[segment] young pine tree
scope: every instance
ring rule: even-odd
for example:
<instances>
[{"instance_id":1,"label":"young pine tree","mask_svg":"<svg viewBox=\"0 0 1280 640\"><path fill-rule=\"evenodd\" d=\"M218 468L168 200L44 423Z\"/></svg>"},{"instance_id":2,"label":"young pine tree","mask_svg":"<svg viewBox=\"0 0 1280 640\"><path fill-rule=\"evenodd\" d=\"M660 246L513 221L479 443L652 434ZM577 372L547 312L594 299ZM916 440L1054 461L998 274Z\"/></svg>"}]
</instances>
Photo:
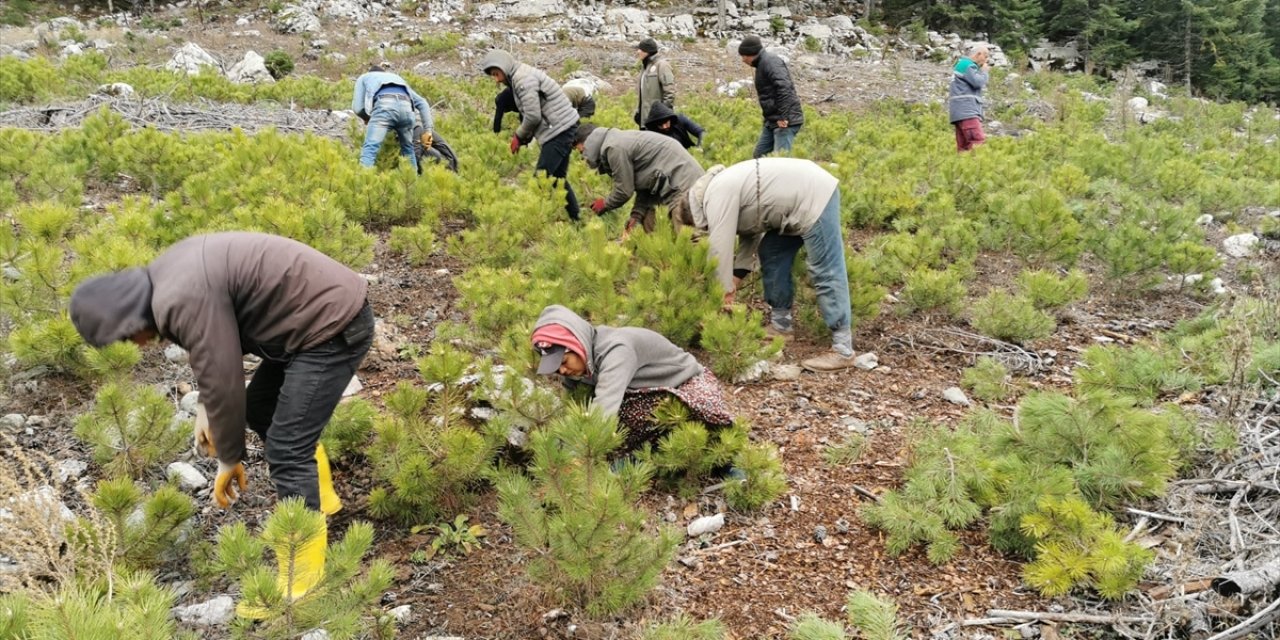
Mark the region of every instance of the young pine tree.
<instances>
[{"instance_id":1,"label":"young pine tree","mask_svg":"<svg viewBox=\"0 0 1280 640\"><path fill-rule=\"evenodd\" d=\"M530 437L529 449L533 458L529 476L514 470L503 472L497 482L500 518L512 526L517 541L536 553L527 570L535 583L568 604L585 608L590 615L603 615L622 610L638 601L655 585L681 537L668 527L653 531L646 526L645 512L636 503L652 477L652 466L644 462L621 464L611 470L607 456L623 443L614 420L576 408Z\"/></svg>"},{"instance_id":2,"label":"young pine tree","mask_svg":"<svg viewBox=\"0 0 1280 640\"><path fill-rule=\"evenodd\" d=\"M323 562L323 576L301 596L293 597L283 592L280 585L294 583L303 579L297 575L308 565L302 557L309 543L326 530L323 514L309 510L300 499L289 499L280 502L266 521L260 535L251 535L243 523L230 524L219 531L213 570L226 574L240 582L241 594L240 609L255 612L255 620L238 618L232 627L237 636L277 639L294 638L315 628L323 628L330 638L393 638L396 624L381 612L381 596L392 584L395 573L390 563L380 558L366 564L365 559L373 545L373 526L362 522L352 523L340 541L328 545ZM265 553L272 550L275 569L269 565Z\"/></svg>"},{"instance_id":3,"label":"young pine tree","mask_svg":"<svg viewBox=\"0 0 1280 640\"><path fill-rule=\"evenodd\" d=\"M191 431L188 422L176 420L173 405L154 388L126 383L109 383L99 391L93 409L77 418L74 431L77 437L92 446L95 460L103 465L109 476L140 479L157 465L170 460L187 445Z\"/></svg>"},{"instance_id":4,"label":"young pine tree","mask_svg":"<svg viewBox=\"0 0 1280 640\"><path fill-rule=\"evenodd\" d=\"M771 358L781 351L783 344L781 339L767 341L759 313L735 309L730 315L717 311L704 317L701 345L708 353L711 369L718 376L727 380L735 380L756 363Z\"/></svg>"},{"instance_id":5,"label":"young pine tree","mask_svg":"<svg viewBox=\"0 0 1280 640\"><path fill-rule=\"evenodd\" d=\"M182 546L177 542L184 529L190 527L190 520L196 510L192 499L170 485L163 486L149 495L145 494L140 486L128 478L100 481L95 492L90 496L91 502L114 528L114 556L118 565L131 569L153 569L168 559L182 556ZM85 522L79 529L86 535L92 528Z\"/></svg>"}]
</instances>

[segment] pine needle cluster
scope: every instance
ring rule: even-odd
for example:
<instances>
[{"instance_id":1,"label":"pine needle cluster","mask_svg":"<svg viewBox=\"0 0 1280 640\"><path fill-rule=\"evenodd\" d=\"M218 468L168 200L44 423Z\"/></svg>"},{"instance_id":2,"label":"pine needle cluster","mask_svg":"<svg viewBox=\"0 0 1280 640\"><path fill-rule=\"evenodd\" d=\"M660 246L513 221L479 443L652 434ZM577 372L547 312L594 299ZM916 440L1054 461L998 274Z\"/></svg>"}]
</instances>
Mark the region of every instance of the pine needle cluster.
<instances>
[{"instance_id":1,"label":"pine needle cluster","mask_svg":"<svg viewBox=\"0 0 1280 640\"><path fill-rule=\"evenodd\" d=\"M812 612L801 614L791 625L788 632L788 640L845 640L850 637L851 630L858 637L867 640L905 640L910 636L901 630L897 617L897 606L891 601L866 591L856 590L850 592L846 599L846 615L848 627L842 622L827 620Z\"/></svg>"},{"instance_id":2,"label":"pine needle cluster","mask_svg":"<svg viewBox=\"0 0 1280 640\"><path fill-rule=\"evenodd\" d=\"M962 381L965 386L970 389L977 398L989 402L997 402L1009 396L1014 387L1009 371L1001 362L991 356L983 356L978 358L974 366L965 369L962 375Z\"/></svg>"},{"instance_id":3,"label":"pine needle cluster","mask_svg":"<svg viewBox=\"0 0 1280 640\"><path fill-rule=\"evenodd\" d=\"M113 543L113 555L117 565L131 570L156 569L162 562L184 556L185 544L179 544L179 540L190 529L196 509L191 498L172 486L166 485L149 494L145 493L143 488L128 478L101 481L90 498L92 504L114 529L114 535L109 538ZM91 548L105 541L95 539L99 534L91 522L82 521L77 528L76 540L79 545Z\"/></svg>"},{"instance_id":4,"label":"pine needle cluster","mask_svg":"<svg viewBox=\"0 0 1280 640\"><path fill-rule=\"evenodd\" d=\"M767 340L759 313L736 308L730 314L717 313L705 318L700 344L707 352L712 370L717 376L727 380L735 380L756 363L773 357L781 351L784 342L780 339Z\"/></svg>"},{"instance_id":5,"label":"pine needle cluster","mask_svg":"<svg viewBox=\"0 0 1280 640\"><path fill-rule=\"evenodd\" d=\"M150 387L123 382L107 384L98 391L94 408L77 418L74 431L76 436L93 447L94 458L113 477L127 477L141 479L158 465L171 460L187 446L191 431L189 422L176 419L173 405L162 394Z\"/></svg>"},{"instance_id":6,"label":"pine needle cluster","mask_svg":"<svg viewBox=\"0 0 1280 640\"><path fill-rule=\"evenodd\" d=\"M641 632L640 640L722 640L726 638L727 631L724 624L719 619L713 619L698 621L685 614L681 613L669 621L651 625Z\"/></svg>"},{"instance_id":7,"label":"pine needle cluster","mask_svg":"<svg viewBox=\"0 0 1280 640\"><path fill-rule=\"evenodd\" d=\"M1014 295L1002 290L993 290L973 304L970 321L976 330L984 334L998 339L1020 344L1052 335L1057 326L1054 318L1036 307L1031 299L1020 295Z\"/></svg>"}]
</instances>

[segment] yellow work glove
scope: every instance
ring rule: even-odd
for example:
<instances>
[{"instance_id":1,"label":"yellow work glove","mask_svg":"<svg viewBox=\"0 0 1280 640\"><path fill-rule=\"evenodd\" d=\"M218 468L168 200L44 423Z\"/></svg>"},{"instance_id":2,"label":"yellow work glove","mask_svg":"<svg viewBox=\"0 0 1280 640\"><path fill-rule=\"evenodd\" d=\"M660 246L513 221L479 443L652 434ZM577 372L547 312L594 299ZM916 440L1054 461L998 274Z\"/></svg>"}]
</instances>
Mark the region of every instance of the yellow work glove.
<instances>
[{"instance_id":1,"label":"yellow work glove","mask_svg":"<svg viewBox=\"0 0 1280 640\"><path fill-rule=\"evenodd\" d=\"M422 133L421 138L421 142L424 149L431 149L434 139L431 131L427 130Z\"/></svg>"},{"instance_id":2,"label":"yellow work glove","mask_svg":"<svg viewBox=\"0 0 1280 640\"><path fill-rule=\"evenodd\" d=\"M225 509L238 499L239 495L247 488L247 476L242 462L232 465L219 461L219 466L213 489L213 499L219 507ZM231 485L235 480L235 486Z\"/></svg>"},{"instance_id":3,"label":"yellow work glove","mask_svg":"<svg viewBox=\"0 0 1280 640\"><path fill-rule=\"evenodd\" d=\"M197 454L211 458L217 458L216 447L213 442L210 429L207 414L204 405L200 402L197 409L197 415L195 421L193 433L194 441L194 449Z\"/></svg>"}]
</instances>

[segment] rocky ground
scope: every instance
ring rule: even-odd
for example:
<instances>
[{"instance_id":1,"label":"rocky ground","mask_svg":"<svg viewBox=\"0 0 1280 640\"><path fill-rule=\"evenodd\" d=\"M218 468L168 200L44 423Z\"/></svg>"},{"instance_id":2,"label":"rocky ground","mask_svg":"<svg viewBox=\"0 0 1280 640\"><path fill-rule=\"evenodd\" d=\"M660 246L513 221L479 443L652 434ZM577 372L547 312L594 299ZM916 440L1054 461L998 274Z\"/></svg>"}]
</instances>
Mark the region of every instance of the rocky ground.
<instances>
[{"instance_id":1,"label":"rocky ground","mask_svg":"<svg viewBox=\"0 0 1280 640\"><path fill-rule=\"evenodd\" d=\"M1021 586L1019 564L990 550L979 531L964 533L965 549L951 564L935 567L917 549L897 558L885 556L879 533L862 524L856 510L873 496L898 486L905 463L901 429L916 419L952 423L963 417L968 400L956 391L962 369L973 363L973 346L946 337L949 319L897 315L891 309L855 332L857 350L876 354L876 366L830 375L801 373L792 365L826 347L818 336L800 334L763 381L730 387L732 408L754 424L754 437L779 446L791 487L785 498L755 514L731 513L712 489L692 501L654 491L647 504L664 521L683 527L706 515L725 514L721 528L686 540L649 601L618 619L590 620L561 611L527 582L519 569L527 558L495 515L491 497L472 511L472 519L492 531L484 546L470 555L415 563L408 559L431 538L381 526L377 552L390 558L399 570L396 590L385 597L388 608L406 606L404 637L525 638L624 638L645 622L664 619L677 612L724 619L734 638L780 638L794 615L811 610L836 619L849 589L867 589L893 598L901 608L901 619L915 637L1057 636L1056 624L1027 624L1022 631L959 624L993 609L1072 610L1090 603L1044 600ZM703 7L688 12L544 1L417 3L409 10L374 2L309 0L279 6L168 5L142 15L120 14L101 26L83 16L30 28L5 28L0 41L10 54L72 55L93 47L118 60L184 66L196 52L175 61L181 43L196 44L225 72L243 74L248 51L288 50L299 62L298 72L341 78L347 62L391 56L395 64L424 75L475 75L474 62L487 46L501 44L537 66L554 67L572 59L623 93L633 80L632 43L647 34L660 33L682 83L697 92L741 90L751 75L734 54L734 38L781 24L778 41L792 58L803 100L819 109L858 109L886 98L939 102L959 37L926 34L923 44L859 28L854 14L818 16L813 5L798 9L734 8L727 30ZM371 300L379 317L408 319L384 325L383 341L361 373L362 395L373 400L416 371L396 354L398 345L428 343L438 322L459 319L451 277L459 267L442 254L422 268L405 268L386 253L384 241L370 275ZM1035 346L1048 366L1024 381L1037 389L1066 386L1080 350L1098 342L1137 340L1198 312L1202 303L1162 292L1139 297L1098 284L1099 295L1076 307L1054 337ZM88 397L86 390L64 380L19 376L10 377L0 401L0 427L54 457L69 475L92 479L86 449L69 436L71 421ZM215 623L230 615L229 585L216 583L213 592L196 589L189 575L178 567L163 577L181 593L181 617L211 638L223 633ZM251 489L231 512L205 506L198 515L203 532L236 520L259 521L274 503L258 446L250 448ZM334 475L347 507L331 528L361 517L372 480L360 460L339 461ZM192 381L180 354L155 349L145 360L144 375L180 403ZM856 462L828 465L822 452L852 434L866 435L869 445ZM411 41L459 33L463 44L439 55L402 56ZM1008 281L1020 265L995 255L980 263L979 283ZM185 468L189 489L207 505L208 462Z\"/></svg>"}]
</instances>

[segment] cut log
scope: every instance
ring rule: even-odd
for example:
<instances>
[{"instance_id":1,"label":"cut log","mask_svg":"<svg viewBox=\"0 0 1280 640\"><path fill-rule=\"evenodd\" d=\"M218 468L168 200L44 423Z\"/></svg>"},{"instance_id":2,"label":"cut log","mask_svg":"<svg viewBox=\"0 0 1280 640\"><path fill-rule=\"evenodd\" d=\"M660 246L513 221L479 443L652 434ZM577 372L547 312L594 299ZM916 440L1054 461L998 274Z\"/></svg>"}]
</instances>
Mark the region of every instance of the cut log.
<instances>
[{"instance_id":1,"label":"cut log","mask_svg":"<svg viewBox=\"0 0 1280 640\"><path fill-rule=\"evenodd\" d=\"M1280 559L1274 559L1268 564L1252 569L1228 573L1213 579L1210 587L1220 595L1228 596L1240 594L1249 595L1265 591L1270 592L1280 581Z\"/></svg>"}]
</instances>

